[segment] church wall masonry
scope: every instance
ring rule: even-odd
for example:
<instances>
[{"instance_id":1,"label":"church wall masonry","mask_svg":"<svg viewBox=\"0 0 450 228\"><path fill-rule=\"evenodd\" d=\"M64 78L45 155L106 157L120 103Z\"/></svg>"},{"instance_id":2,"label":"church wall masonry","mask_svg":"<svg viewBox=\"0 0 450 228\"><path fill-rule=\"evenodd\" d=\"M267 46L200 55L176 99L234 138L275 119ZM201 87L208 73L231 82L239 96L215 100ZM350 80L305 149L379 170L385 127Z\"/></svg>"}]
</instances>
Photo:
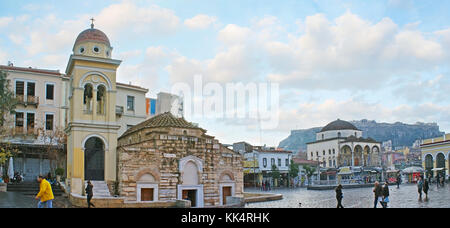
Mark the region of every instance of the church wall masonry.
<instances>
[{"instance_id":1,"label":"church wall masonry","mask_svg":"<svg viewBox=\"0 0 450 228\"><path fill-rule=\"evenodd\" d=\"M126 201L139 201L138 194L139 179L143 176L149 174L154 178L146 184L153 184L158 187L155 201L179 200L178 185L185 185L189 181L188 185L203 185L203 206L217 206L222 204L221 186L232 186L235 197L243 197L243 175L241 155L223 146L211 136L204 134L204 129L190 129L167 127L143 129L120 137L118 144L118 175L120 196L125 197ZM188 162L183 161L191 159L198 161L201 167L197 171L197 183L191 183L182 169Z\"/></svg>"}]
</instances>

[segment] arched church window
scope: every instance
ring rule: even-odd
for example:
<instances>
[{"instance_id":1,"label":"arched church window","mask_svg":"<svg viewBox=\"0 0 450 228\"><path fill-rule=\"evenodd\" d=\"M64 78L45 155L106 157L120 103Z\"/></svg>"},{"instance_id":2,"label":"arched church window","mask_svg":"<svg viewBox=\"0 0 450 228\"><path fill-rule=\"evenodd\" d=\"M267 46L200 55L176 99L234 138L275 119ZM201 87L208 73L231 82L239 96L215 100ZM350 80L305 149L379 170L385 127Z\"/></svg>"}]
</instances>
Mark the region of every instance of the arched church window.
<instances>
[{"instance_id":1,"label":"arched church window","mask_svg":"<svg viewBox=\"0 0 450 228\"><path fill-rule=\"evenodd\" d=\"M105 114L106 96L106 88L102 85L100 85L97 90L97 114Z\"/></svg>"},{"instance_id":2,"label":"arched church window","mask_svg":"<svg viewBox=\"0 0 450 228\"><path fill-rule=\"evenodd\" d=\"M91 84L86 84L84 87L84 99L83 97L84 110L85 112L90 113L92 112L92 105L93 89Z\"/></svg>"}]
</instances>

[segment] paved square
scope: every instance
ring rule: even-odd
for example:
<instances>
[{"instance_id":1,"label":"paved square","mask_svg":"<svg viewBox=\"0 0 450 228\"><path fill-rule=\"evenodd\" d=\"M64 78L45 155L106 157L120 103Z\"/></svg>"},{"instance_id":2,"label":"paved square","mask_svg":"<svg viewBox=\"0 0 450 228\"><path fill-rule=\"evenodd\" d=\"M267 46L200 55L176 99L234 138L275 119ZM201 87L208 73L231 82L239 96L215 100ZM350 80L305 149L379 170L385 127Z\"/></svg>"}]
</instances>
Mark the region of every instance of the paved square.
<instances>
[{"instance_id":1,"label":"paved square","mask_svg":"<svg viewBox=\"0 0 450 228\"><path fill-rule=\"evenodd\" d=\"M299 202L302 208L332 208L336 207L337 202L335 198L335 191L331 190L319 191L307 190L304 188L298 188L296 189L282 189L270 191L272 193L283 194L283 200L269 202L255 203L246 205L247 208L299 208ZM390 199L389 208L450 208L450 187L449 183L442 187L437 188L435 183L430 185L429 196L429 201L419 201L417 187L413 184L402 184L398 190L396 186L390 186ZM344 198L343 199L343 206L349 208L372 208L373 206L374 196L371 188L361 188L357 189L343 189ZM254 189L246 189L245 192L261 192L261 191ZM379 203L377 207L382 207Z\"/></svg>"}]
</instances>

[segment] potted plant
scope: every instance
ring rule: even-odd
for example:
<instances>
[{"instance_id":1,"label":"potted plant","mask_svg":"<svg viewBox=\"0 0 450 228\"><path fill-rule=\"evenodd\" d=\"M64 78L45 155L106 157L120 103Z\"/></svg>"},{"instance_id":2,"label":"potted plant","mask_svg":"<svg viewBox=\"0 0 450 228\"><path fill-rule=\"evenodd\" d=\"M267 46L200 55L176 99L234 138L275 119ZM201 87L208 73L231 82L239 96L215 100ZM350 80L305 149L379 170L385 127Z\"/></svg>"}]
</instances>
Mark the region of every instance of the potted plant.
<instances>
[{"instance_id":1,"label":"potted plant","mask_svg":"<svg viewBox=\"0 0 450 228\"><path fill-rule=\"evenodd\" d=\"M61 176L65 175L64 174L64 169L62 168L57 168L55 171L56 178L59 183L61 180Z\"/></svg>"},{"instance_id":2,"label":"potted plant","mask_svg":"<svg viewBox=\"0 0 450 228\"><path fill-rule=\"evenodd\" d=\"M7 184L9 183L9 177L6 175L4 175L3 178L3 182Z\"/></svg>"}]
</instances>

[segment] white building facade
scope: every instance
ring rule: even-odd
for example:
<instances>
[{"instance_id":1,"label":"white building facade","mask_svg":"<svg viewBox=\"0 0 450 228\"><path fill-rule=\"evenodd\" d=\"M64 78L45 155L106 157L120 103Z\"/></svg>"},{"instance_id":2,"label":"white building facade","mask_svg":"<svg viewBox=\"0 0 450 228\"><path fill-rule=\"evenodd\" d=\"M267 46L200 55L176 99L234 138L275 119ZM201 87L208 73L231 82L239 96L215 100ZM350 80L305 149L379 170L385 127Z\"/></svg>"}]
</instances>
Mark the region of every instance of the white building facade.
<instances>
[{"instance_id":1,"label":"white building facade","mask_svg":"<svg viewBox=\"0 0 450 228\"><path fill-rule=\"evenodd\" d=\"M325 126L320 132L316 134L316 141L307 143L307 156L308 160L319 161L322 167L331 168L336 168L344 166L378 166L381 144L370 138L362 138L363 132L347 121L343 121L338 119Z\"/></svg>"}]
</instances>

